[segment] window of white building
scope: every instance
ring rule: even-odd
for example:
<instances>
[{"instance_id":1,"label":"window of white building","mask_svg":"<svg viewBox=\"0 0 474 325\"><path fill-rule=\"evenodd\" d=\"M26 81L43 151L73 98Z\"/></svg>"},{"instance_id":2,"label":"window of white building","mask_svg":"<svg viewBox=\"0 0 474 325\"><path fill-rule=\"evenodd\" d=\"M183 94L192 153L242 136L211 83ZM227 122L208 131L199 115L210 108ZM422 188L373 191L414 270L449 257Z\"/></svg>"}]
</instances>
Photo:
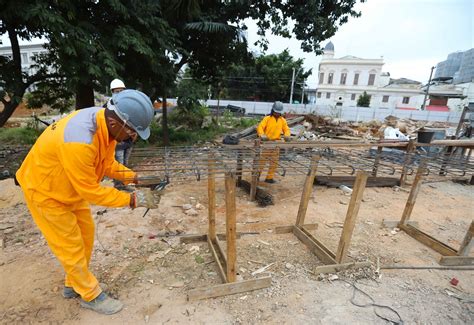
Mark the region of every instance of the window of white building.
<instances>
[{"instance_id":1,"label":"window of white building","mask_svg":"<svg viewBox=\"0 0 474 325\"><path fill-rule=\"evenodd\" d=\"M403 97L402 103L404 104L408 104L409 102L409 97Z\"/></svg>"},{"instance_id":2,"label":"window of white building","mask_svg":"<svg viewBox=\"0 0 474 325\"><path fill-rule=\"evenodd\" d=\"M321 98L321 92L317 92L317 98Z\"/></svg>"},{"instance_id":3,"label":"window of white building","mask_svg":"<svg viewBox=\"0 0 474 325\"><path fill-rule=\"evenodd\" d=\"M340 83L341 85L345 85L346 83L347 75L348 74L344 72L342 73L341 74Z\"/></svg>"},{"instance_id":4,"label":"window of white building","mask_svg":"<svg viewBox=\"0 0 474 325\"><path fill-rule=\"evenodd\" d=\"M323 84L324 80L324 73L320 73L319 76L319 84Z\"/></svg>"},{"instance_id":5,"label":"window of white building","mask_svg":"<svg viewBox=\"0 0 474 325\"><path fill-rule=\"evenodd\" d=\"M359 73L355 73L354 78L354 80L353 85L358 85L359 77Z\"/></svg>"},{"instance_id":6,"label":"window of white building","mask_svg":"<svg viewBox=\"0 0 474 325\"><path fill-rule=\"evenodd\" d=\"M388 95L384 95L382 99L383 104L384 103L387 103L389 99L389 96Z\"/></svg>"},{"instance_id":7,"label":"window of white building","mask_svg":"<svg viewBox=\"0 0 474 325\"><path fill-rule=\"evenodd\" d=\"M351 100L355 100L356 98L356 94L351 94Z\"/></svg>"},{"instance_id":8,"label":"window of white building","mask_svg":"<svg viewBox=\"0 0 474 325\"><path fill-rule=\"evenodd\" d=\"M28 54L26 53L21 53L21 63L24 64L28 64Z\"/></svg>"},{"instance_id":9,"label":"window of white building","mask_svg":"<svg viewBox=\"0 0 474 325\"><path fill-rule=\"evenodd\" d=\"M332 84L333 82L333 75L335 75L331 72L330 74L329 72L328 79L328 84Z\"/></svg>"},{"instance_id":10,"label":"window of white building","mask_svg":"<svg viewBox=\"0 0 474 325\"><path fill-rule=\"evenodd\" d=\"M328 100L331 96L331 93L329 92L326 93L326 97Z\"/></svg>"},{"instance_id":11,"label":"window of white building","mask_svg":"<svg viewBox=\"0 0 474 325\"><path fill-rule=\"evenodd\" d=\"M371 74L373 73L369 74L369 76L368 85L370 86L374 85L375 79L375 74Z\"/></svg>"}]
</instances>

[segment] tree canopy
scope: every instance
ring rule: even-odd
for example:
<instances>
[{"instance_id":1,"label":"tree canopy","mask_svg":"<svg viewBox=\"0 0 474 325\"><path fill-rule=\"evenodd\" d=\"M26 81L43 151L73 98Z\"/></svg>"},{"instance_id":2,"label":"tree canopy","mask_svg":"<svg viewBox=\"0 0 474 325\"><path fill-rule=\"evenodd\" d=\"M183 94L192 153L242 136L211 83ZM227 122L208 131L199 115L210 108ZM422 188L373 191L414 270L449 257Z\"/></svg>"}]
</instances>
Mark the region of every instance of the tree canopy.
<instances>
[{"instance_id":1,"label":"tree canopy","mask_svg":"<svg viewBox=\"0 0 474 325\"><path fill-rule=\"evenodd\" d=\"M303 67L303 60L299 59L295 60L289 53L287 49L281 53L277 54L255 56L248 59L241 63L232 64L224 73L221 80L223 91L223 97L231 99L242 100L277 101L288 102L290 97L293 70L295 73L294 88L293 95L294 99L300 100L304 81L311 75L312 70L305 71Z\"/></svg>"},{"instance_id":2,"label":"tree canopy","mask_svg":"<svg viewBox=\"0 0 474 325\"><path fill-rule=\"evenodd\" d=\"M0 97L5 107L0 113L0 127L4 124L20 102L27 88L40 81L52 85L61 85L65 97L68 92L76 94L76 107L84 107L93 104L93 90L104 91L110 80L118 77L124 80L128 87L136 87L148 93L152 98L160 94L164 97L173 87L180 69L187 63L192 69L194 77L215 85L219 82L226 67L248 58L247 44L242 36L246 29L245 18L257 20L260 38L258 42L264 51L267 47L267 33L300 40L302 49L309 52L321 53L320 42L334 35L339 25L345 24L350 16L357 17L361 14L352 9L357 0L312 0L303 2L292 0L282 2L269 1L165 0L126 0L92 1L80 0L50 1L0 0L0 34L8 34L11 43L13 55L11 59L1 57L0 62ZM29 40L35 37L44 37L48 42L49 57L39 60L35 73L29 75L21 71L19 39ZM37 88L49 89L46 85Z\"/></svg>"}]
</instances>

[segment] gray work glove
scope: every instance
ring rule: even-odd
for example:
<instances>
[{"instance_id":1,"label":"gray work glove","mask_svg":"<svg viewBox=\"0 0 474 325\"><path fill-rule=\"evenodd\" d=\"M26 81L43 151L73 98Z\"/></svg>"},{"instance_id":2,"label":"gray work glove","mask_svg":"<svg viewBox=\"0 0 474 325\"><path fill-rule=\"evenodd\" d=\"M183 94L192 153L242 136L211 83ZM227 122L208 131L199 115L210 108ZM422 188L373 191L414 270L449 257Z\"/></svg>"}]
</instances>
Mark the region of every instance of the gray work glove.
<instances>
[{"instance_id":1,"label":"gray work glove","mask_svg":"<svg viewBox=\"0 0 474 325\"><path fill-rule=\"evenodd\" d=\"M269 140L267 136L265 135L260 136L261 140L264 141L268 141Z\"/></svg>"},{"instance_id":2,"label":"gray work glove","mask_svg":"<svg viewBox=\"0 0 474 325\"><path fill-rule=\"evenodd\" d=\"M144 188L131 193L132 198L130 204L131 208L144 207L151 209L156 209L160 203L162 192L157 191L153 191L147 188Z\"/></svg>"}]
</instances>

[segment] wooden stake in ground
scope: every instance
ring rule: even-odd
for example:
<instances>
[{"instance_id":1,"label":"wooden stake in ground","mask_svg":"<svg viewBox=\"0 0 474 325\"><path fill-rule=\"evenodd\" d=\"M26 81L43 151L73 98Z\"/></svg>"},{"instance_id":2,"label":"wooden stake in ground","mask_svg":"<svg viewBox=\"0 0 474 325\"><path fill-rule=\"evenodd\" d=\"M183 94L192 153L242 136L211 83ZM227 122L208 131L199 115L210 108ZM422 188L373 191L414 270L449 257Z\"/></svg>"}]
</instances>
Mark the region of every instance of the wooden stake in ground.
<instances>
[{"instance_id":1,"label":"wooden stake in ground","mask_svg":"<svg viewBox=\"0 0 474 325\"><path fill-rule=\"evenodd\" d=\"M472 248L473 244L474 225L474 221L472 221L470 226L462 242L458 251L459 256L468 256Z\"/></svg>"},{"instance_id":2,"label":"wooden stake in ground","mask_svg":"<svg viewBox=\"0 0 474 325\"><path fill-rule=\"evenodd\" d=\"M256 139L258 140L255 140L254 149L255 150L254 155L254 159L252 169L251 180L250 197L250 201L255 201L256 196L257 186L259 180L260 168L260 140Z\"/></svg>"},{"instance_id":3,"label":"wooden stake in ground","mask_svg":"<svg viewBox=\"0 0 474 325\"><path fill-rule=\"evenodd\" d=\"M374 165L372 173L372 176L376 177L377 175L378 167L379 163L383 148L382 146L378 146L377 149L376 157L375 158Z\"/></svg>"},{"instance_id":4,"label":"wooden stake in ground","mask_svg":"<svg viewBox=\"0 0 474 325\"><path fill-rule=\"evenodd\" d=\"M308 204L309 199L311 195L313 188L314 181L320 156L313 156L311 162L311 168L306 178L301 198L296 221L296 226L300 226L304 224L304 220L306 215Z\"/></svg>"},{"instance_id":5,"label":"wooden stake in ground","mask_svg":"<svg viewBox=\"0 0 474 325\"><path fill-rule=\"evenodd\" d=\"M425 166L427 161L423 160L422 159L419 166L413 183L411 189L407 202L404 209L400 223L402 225L406 225L406 224L410 218L412 212L416 201L417 196L421 187L421 180L422 176L425 171L424 165Z\"/></svg>"},{"instance_id":6,"label":"wooden stake in ground","mask_svg":"<svg viewBox=\"0 0 474 325\"><path fill-rule=\"evenodd\" d=\"M240 151L239 151L237 155L237 170L236 172L237 180L239 183L242 179L242 155Z\"/></svg>"},{"instance_id":7,"label":"wooden stake in ground","mask_svg":"<svg viewBox=\"0 0 474 325\"><path fill-rule=\"evenodd\" d=\"M235 176L231 173L227 171L225 178L225 190L226 212L226 231L227 253L227 268L226 272L227 278L227 282L236 282L236 199L235 194L236 181Z\"/></svg>"},{"instance_id":8,"label":"wooden stake in ground","mask_svg":"<svg viewBox=\"0 0 474 325\"><path fill-rule=\"evenodd\" d=\"M209 227L208 231L208 235L211 241L215 241L216 237L215 222L215 208L216 204L215 187L215 158L211 152L208 159L208 219Z\"/></svg>"},{"instance_id":9,"label":"wooden stake in ground","mask_svg":"<svg viewBox=\"0 0 474 325\"><path fill-rule=\"evenodd\" d=\"M367 180L368 176L366 172L362 171L357 171L356 179L348 208L342 232L337 250L335 259L337 263L342 263L346 256L349 249L356 220L358 214Z\"/></svg>"},{"instance_id":10,"label":"wooden stake in ground","mask_svg":"<svg viewBox=\"0 0 474 325\"><path fill-rule=\"evenodd\" d=\"M415 151L416 147L416 144L414 139L410 140L406 149L406 156L402 170L401 176L400 179L400 186L403 187L406 181L406 179L408 167L407 167L411 160L411 154Z\"/></svg>"}]
</instances>

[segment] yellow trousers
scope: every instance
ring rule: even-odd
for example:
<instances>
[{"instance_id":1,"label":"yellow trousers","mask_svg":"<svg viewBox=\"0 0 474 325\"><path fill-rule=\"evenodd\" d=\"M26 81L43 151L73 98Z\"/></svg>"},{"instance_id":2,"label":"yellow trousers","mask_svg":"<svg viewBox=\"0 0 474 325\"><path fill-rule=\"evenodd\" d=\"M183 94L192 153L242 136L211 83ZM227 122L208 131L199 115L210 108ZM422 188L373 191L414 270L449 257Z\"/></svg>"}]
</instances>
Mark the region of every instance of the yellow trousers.
<instances>
[{"instance_id":1,"label":"yellow trousers","mask_svg":"<svg viewBox=\"0 0 474 325\"><path fill-rule=\"evenodd\" d=\"M279 156L279 148L274 148L276 149L265 149L262 151L261 158L259 162L259 172L261 173L267 164L269 164L269 166L267 174L266 179L273 179L276 170L278 166Z\"/></svg>"},{"instance_id":2,"label":"yellow trousers","mask_svg":"<svg viewBox=\"0 0 474 325\"><path fill-rule=\"evenodd\" d=\"M26 202L34 221L44 236L51 250L60 262L66 274L65 281L65 286L71 287L86 301L90 301L94 299L101 293L101 289L97 280L88 268L92 252L94 241L94 232L95 226L88 203L84 201L83 203L72 206L65 206L55 202L48 204L42 203L41 205L29 198L25 195Z\"/></svg>"}]
</instances>

